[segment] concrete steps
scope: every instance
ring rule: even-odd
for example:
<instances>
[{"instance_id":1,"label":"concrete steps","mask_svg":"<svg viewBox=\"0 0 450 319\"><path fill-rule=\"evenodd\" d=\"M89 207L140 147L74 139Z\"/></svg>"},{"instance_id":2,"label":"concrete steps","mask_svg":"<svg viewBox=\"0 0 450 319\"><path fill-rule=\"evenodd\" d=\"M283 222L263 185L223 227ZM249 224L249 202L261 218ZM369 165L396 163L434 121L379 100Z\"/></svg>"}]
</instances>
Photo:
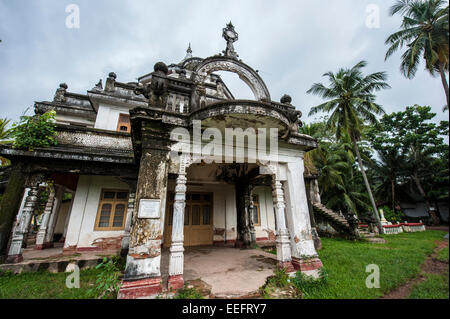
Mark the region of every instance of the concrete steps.
<instances>
[{"instance_id":1,"label":"concrete steps","mask_svg":"<svg viewBox=\"0 0 450 319\"><path fill-rule=\"evenodd\" d=\"M347 220L343 217L337 213L327 208L327 207L320 203L312 203L313 207L315 211L316 212L320 214L326 218L333 224L338 224L338 227L343 228L349 231L350 231L350 225L349 225Z\"/></svg>"}]
</instances>

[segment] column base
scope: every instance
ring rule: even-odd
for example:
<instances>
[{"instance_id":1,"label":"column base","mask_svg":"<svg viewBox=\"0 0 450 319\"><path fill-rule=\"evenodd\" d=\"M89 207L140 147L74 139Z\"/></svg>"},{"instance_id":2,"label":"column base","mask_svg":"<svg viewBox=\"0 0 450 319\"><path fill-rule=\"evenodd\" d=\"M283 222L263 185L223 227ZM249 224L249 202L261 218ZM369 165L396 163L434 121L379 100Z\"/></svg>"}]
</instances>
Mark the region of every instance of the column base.
<instances>
[{"instance_id":1,"label":"column base","mask_svg":"<svg viewBox=\"0 0 450 319\"><path fill-rule=\"evenodd\" d=\"M11 255L7 257L5 263L19 263L23 261L23 257L22 254L17 254L19 255Z\"/></svg>"},{"instance_id":2,"label":"column base","mask_svg":"<svg viewBox=\"0 0 450 319\"><path fill-rule=\"evenodd\" d=\"M287 261L285 262L278 262L278 267L280 268L284 268L286 271L286 273L290 273L295 272L295 267L294 267L292 262L291 261Z\"/></svg>"},{"instance_id":3,"label":"column base","mask_svg":"<svg viewBox=\"0 0 450 319\"><path fill-rule=\"evenodd\" d=\"M47 242L43 244L43 247L46 248L52 248L54 247L54 243L52 242Z\"/></svg>"},{"instance_id":4,"label":"column base","mask_svg":"<svg viewBox=\"0 0 450 319\"><path fill-rule=\"evenodd\" d=\"M44 245L42 244L35 244L34 246L34 250L40 250L44 249Z\"/></svg>"},{"instance_id":5,"label":"column base","mask_svg":"<svg viewBox=\"0 0 450 319\"><path fill-rule=\"evenodd\" d=\"M300 270L302 272L308 271L317 270L323 267L321 260L317 257L301 259L293 257L292 258L292 263L294 267L296 270Z\"/></svg>"},{"instance_id":6,"label":"column base","mask_svg":"<svg viewBox=\"0 0 450 319\"><path fill-rule=\"evenodd\" d=\"M118 299L135 299L141 297L146 297L158 294L162 291L161 277L153 277L139 280L131 281L123 281L123 282L118 294Z\"/></svg>"},{"instance_id":7,"label":"column base","mask_svg":"<svg viewBox=\"0 0 450 319\"><path fill-rule=\"evenodd\" d=\"M172 275L174 276L169 276L168 281L168 288L170 291L179 289L183 288L184 284L184 282L183 275Z\"/></svg>"}]
</instances>

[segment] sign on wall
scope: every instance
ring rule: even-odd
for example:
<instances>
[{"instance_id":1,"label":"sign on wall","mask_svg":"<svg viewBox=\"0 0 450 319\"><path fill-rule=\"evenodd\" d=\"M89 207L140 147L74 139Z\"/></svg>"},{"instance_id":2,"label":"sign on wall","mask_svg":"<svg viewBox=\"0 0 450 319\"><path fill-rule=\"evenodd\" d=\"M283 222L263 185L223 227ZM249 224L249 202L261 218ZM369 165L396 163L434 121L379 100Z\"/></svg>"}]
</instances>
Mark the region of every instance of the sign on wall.
<instances>
[{"instance_id":1,"label":"sign on wall","mask_svg":"<svg viewBox=\"0 0 450 319\"><path fill-rule=\"evenodd\" d=\"M140 199L139 205L138 218L160 218L160 199Z\"/></svg>"}]
</instances>

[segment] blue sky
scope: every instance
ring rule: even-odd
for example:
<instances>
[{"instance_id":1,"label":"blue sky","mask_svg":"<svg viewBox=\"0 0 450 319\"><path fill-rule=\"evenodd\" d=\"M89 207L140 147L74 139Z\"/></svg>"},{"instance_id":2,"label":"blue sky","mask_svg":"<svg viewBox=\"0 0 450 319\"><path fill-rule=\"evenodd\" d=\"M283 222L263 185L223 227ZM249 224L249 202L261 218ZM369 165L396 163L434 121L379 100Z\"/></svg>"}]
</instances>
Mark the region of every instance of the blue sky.
<instances>
[{"instance_id":1,"label":"blue sky","mask_svg":"<svg viewBox=\"0 0 450 319\"><path fill-rule=\"evenodd\" d=\"M436 120L448 119L448 113L442 113L445 97L440 78L433 78L421 67L413 81L406 79L399 73L400 51L384 62L386 37L397 30L401 22L400 17L389 17L388 10L393 1L383 0L361 0L269 1L259 0L233 1L196 0L174 1L112 1L0 0L0 112L0 116L15 120L36 101L51 100L60 82L67 82L70 92L85 93L102 78L104 82L108 73L114 71L121 82L136 81L137 77L152 71L155 63L161 60L167 64L178 62L184 57L188 42L192 47L194 56L209 57L224 50L225 42L221 35L222 29L228 21L232 21L240 37L234 46L243 61L259 71L275 102L285 93L292 96L292 103L303 112L303 120L307 123L315 120L306 116L311 106L321 103L321 99L305 93L314 82L323 81L322 74L328 71L336 71L341 67L350 67L362 60L368 61L366 72L386 71L391 89L378 93L378 101L387 112L400 111L408 104L430 105L437 115ZM235 96L244 98L251 97L250 90L235 75L225 73L223 77ZM80 9L80 29L66 28L66 7L75 3ZM366 10L369 4L374 4L380 8L380 28L368 28L366 24L368 17Z\"/></svg>"}]
</instances>

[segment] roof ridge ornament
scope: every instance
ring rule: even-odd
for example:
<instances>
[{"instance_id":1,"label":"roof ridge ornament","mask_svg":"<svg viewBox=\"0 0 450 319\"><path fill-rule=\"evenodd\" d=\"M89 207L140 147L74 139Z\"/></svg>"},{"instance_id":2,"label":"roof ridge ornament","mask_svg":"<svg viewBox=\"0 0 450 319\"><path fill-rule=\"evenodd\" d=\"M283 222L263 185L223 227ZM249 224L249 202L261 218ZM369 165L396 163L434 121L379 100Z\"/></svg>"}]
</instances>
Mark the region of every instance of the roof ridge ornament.
<instances>
[{"instance_id":1,"label":"roof ridge ornament","mask_svg":"<svg viewBox=\"0 0 450 319\"><path fill-rule=\"evenodd\" d=\"M236 58L239 56L235 51L234 48L233 43L237 41L238 39L238 34L235 30L234 27L230 21L223 30L222 37L227 41L227 45L225 50L223 51L224 55L229 57Z\"/></svg>"}]
</instances>

